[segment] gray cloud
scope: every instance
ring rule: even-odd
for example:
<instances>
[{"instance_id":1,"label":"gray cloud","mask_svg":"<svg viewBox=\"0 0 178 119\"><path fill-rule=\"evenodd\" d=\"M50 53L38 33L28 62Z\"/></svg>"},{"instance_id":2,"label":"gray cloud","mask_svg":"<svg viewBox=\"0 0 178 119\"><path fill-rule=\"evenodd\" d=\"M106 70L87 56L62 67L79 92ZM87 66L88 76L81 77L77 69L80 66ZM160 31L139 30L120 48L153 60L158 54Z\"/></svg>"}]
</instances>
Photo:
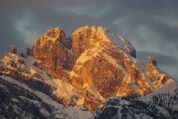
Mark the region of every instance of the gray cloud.
<instances>
[{"instance_id":1,"label":"gray cloud","mask_svg":"<svg viewBox=\"0 0 178 119\"><path fill-rule=\"evenodd\" d=\"M178 0L172 0L171 1L165 0L133 0L135 1L127 0L61 0L9 0L1 1L0 8L0 13L2 16L0 19L0 27L1 25L0 34L0 54L8 50L11 44L15 44L18 48L23 49L26 47L30 47L33 43L35 38L45 32L48 28L53 27L60 26L66 31L68 35L76 28L82 25L88 24L89 25L97 25L104 26L113 31L119 34L125 35L128 40L134 45L140 55L145 56L148 52L156 56L156 60L161 64L160 66L164 68L169 73L175 75L178 70L178 63L177 61L178 57L177 53L178 47L178 15L177 17L178 9ZM175 78L178 78L177 74Z\"/></svg>"}]
</instances>

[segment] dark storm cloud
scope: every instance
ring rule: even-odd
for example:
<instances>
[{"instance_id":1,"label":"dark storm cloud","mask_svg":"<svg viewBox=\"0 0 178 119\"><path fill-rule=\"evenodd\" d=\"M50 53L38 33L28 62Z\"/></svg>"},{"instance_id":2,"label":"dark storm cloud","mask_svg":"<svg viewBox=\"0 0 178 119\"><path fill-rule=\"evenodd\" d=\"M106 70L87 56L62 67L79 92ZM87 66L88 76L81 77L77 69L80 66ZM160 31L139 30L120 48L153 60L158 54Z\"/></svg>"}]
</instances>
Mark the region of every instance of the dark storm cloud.
<instances>
[{"instance_id":1,"label":"dark storm cloud","mask_svg":"<svg viewBox=\"0 0 178 119\"><path fill-rule=\"evenodd\" d=\"M173 74L173 70L178 70L178 57L177 53L178 47L178 15L177 17L178 9L178 0L172 0L171 1L165 0L5 0L1 0L0 5L0 27L1 25L0 34L0 41L1 39L0 48L0 54L8 49L11 44L15 44L18 48L24 49L24 47L30 47L33 43L35 38L44 32L51 27L61 26L67 32L68 36L73 30L82 25L88 24L89 25L99 25L104 26L113 31L119 34L125 35L128 40L137 48L138 53L143 55L149 52L156 56L156 60L160 63L160 67L167 67L166 71ZM173 68L169 67L173 65L169 61L174 64L175 64Z\"/></svg>"},{"instance_id":2,"label":"dark storm cloud","mask_svg":"<svg viewBox=\"0 0 178 119\"><path fill-rule=\"evenodd\" d=\"M0 54L4 52L2 51L4 51L9 47L14 44L15 45L21 49L23 49L24 44L21 39L23 38L21 38L21 34L20 34L12 27L13 25L13 23L11 19L14 19L6 14L5 13L2 17L1 15L0 22L0 28L1 26L0 31ZM2 13L1 11L0 13Z\"/></svg>"}]
</instances>

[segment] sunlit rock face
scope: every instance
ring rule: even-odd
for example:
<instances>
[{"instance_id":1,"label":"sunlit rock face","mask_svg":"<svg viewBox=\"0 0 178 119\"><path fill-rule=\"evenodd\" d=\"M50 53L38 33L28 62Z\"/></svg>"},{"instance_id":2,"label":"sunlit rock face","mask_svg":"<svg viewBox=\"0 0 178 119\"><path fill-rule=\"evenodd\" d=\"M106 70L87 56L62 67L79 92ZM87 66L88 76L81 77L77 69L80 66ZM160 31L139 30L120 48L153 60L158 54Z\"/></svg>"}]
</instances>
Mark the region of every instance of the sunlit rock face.
<instances>
[{"instance_id":1,"label":"sunlit rock face","mask_svg":"<svg viewBox=\"0 0 178 119\"><path fill-rule=\"evenodd\" d=\"M34 58L39 60L39 62L37 62L37 65L47 72L52 78L59 78L66 81L68 80L68 73L67 71L71 69L74 63L74 59L73 54L68 48L70 48L70 39L67 38L64 31L60 28L53 28L55 29L50 29L43 35L37 39L33 47L33 52Z\"/></svg>"},{"instance_id":2,"label":"sunlit rock face","mask_svg":"<svg viewBox=\"0 0 178 119\"><path fill-rule=\"evenodd\" d=\"M132 96L130 95L142 96L150 93L162 87L156 85L163 85L170 79L165 74L160 74L156 67L149 66L153 64L148 63L148 67L140 63L135 57L136 53L134 48L127 40L122 37L115 34L102 27L98 27L92 26L93 27L85 26L74 31L73 36L72 48L76 61L70 73L72 84L79 89L83 89L83 87L87 85L89 88L94 90L100 94L100 102L111 96ZM157 70L157 75L160 75L160 78L158 78L151 73L151 71L156 72L152 70ZM89 97L85 95L87 101L89 100L90 104L94 103L95 106L96 101L91 102L93 101L87 98ZM162 75L165 75L163 78Z\"/></svg>"},{"instance_id":3,"label":"sunlit rock face","mask_svg":"<svg viewBox=\"0 0 178 119\"><path fill-rule=\"evenodd\" d=\"M161 88L166 84L173 83L173 79L165 73L159 71L154 62L153 58L149 57L147 64L142 64L136 57L136 53L135 49L123 36L115 34L103 27L89 26L84 26L77 29L72 33L72 37L68 38L65 33L61 28L56 28L50 29L44 34L37 39L33 46L32 50L28 51L27 55L23 55L17 52L17 50L13 47L11 48L9 53L5 54L1 60L0 71L1 74L17 79L18 78L27 80L36 79L41 81L49 86L52 93L51 94L55 99L67 106L73 106L84 107L91 111L101 106L105 103L106 99L112 96L130 97L131 96L143 96L151 93Z\"/></svg>"},{"instance_id":4,"label":"sunlit rock face","mask_svg":"<svg viewBox=\"0 0 178 119\"><path fill-rule=\"evenodd\" d=\"M147 72L148 75L153 82L153 84L157 89L158 87L158 89L163 87L165 83L168 84L166 83L170 83L174 82L173 78L172 80L171 77L164 73L160 72L156 66L156 61L153 61L155 60L151 57L148 57L146 66Z\"/></svg>"},{"instance_id":5,"label":"sunlit rock face","mask_svg":"<svg viewBox=\"0 0 178 119\"><path fill-rule=\"evenodd\" d=\"M90 27L88 26L84 26L75 30L72 34L72 38L73 40L72 45L72 49L75 57L78 58L82 52L83 53L86 50L99 44L99 43L103 43L104 42L102 41L108 42L111 46L111 44L127 53L133 56L136 56L136 52L134 47L122 36L120 36L108 30L103 27L98 27L94 26ZM103 46L105 44L102 44L102 45Z\"/></svg>"},{"instance_id":6,"label":"sunlit rock face","mask_svg":"<svg viewBox=\"0 0 178 119\"><path fill-rule=\"evenodd\" d=\"M69 106L69 105L72 106L79 105L79 106L83 105L83 99L84 99L79 90L71 85L65 82L60 79L54 79L49 76L44 70L36 66L37 62L39 62L39 60L35 59L31 56L25 55L26 54L21 54L18 52L14 53L14 52L9 52L3 55L0 65L0 75L3 75L8 76L16 80L27 83L27 84L36 89L37 88L41 91L45 90L45 93L51 96L61 103L62 101L64 105ZM10 51L11 51L12 48L10 48ZM14 46L13 49L15 49Z\"/></svg>"}]
</instances>

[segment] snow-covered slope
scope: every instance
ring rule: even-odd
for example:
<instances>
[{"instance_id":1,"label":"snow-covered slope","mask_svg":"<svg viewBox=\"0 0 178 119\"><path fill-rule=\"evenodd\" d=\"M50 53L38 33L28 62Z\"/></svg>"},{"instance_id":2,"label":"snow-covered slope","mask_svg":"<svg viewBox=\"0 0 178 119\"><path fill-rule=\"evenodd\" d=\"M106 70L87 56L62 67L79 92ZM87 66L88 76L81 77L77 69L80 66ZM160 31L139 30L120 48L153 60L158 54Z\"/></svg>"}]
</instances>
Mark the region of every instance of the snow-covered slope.
<instances>
[{"instance_id":1,"label":"snow-covered slope","mask_svg":"<svg viewBox=\"0 0 178 119\"><path fill-rule=\"evenodd\" d=\"M109 98L106 102L106 103L102 108L98 110L93 114L93 118L96 119L178 119L178 84L174 84L176 83L173 84L166 87L162 90L151 94L146 96L140 97L126 97L128 98L115 97Z\"/></svg>"},{"instance_id":2,"label":"snow-covered slope","mask_svg":"<svg viewBox=\"0 0 178 119\"><path fill-rule=\"evenodd\" d=\"M46 118L53 119L87 119L91 117L91 113L86 111L82 111L76 108L71 108L73 107L67 108L63 106L64 105L57 102L49 96L44 93L31 88L27 85L26 84L6 76L0 76L0 118L3 119L17 118L20 119L42 119Z\"/></svg>"},{"instance_id":3,"label":"snow-covered slope","mask_svg":"<svg viewBox=\"0 0 178 119\"><path fill-rule=\"evenodd\" d=\"M62 81L59 79L53 79L43 70L36 65L36 62L40 62L40 61L35 59L31 56L26 55L22 56L18 53L8 53L3 56L2 63L0 63L1 70L0 71L1 74L11 77L22 82L28 82L28 86L29 85L33 87L41 87L39 90L41 91L45 90L48 95L51 95L55 97L58 101L62 101L65 105L71 105L76 106L74 105L80 106L82 105L83 97L78 89L77 89L71 85L66 82ZM44 88L42 87L48 87L49 88Z\"/></svg>"},{"instance_id":4,"label":"snow-covered slope","mask_svg":"<svg viewBox=\"0 0 178 119\"><path fill-rule=\"evenodd\" d=\"M117 46L117 48L121 49L125 52L129 54L134 57L136 57L136 53L135 49L130 42L123 37L124 36L118 35L117 34L112 32L108 30L105 30L105 33L109 40L112 40L110 41L114 44L113 45Z\"/></svg>"}]
</instances>

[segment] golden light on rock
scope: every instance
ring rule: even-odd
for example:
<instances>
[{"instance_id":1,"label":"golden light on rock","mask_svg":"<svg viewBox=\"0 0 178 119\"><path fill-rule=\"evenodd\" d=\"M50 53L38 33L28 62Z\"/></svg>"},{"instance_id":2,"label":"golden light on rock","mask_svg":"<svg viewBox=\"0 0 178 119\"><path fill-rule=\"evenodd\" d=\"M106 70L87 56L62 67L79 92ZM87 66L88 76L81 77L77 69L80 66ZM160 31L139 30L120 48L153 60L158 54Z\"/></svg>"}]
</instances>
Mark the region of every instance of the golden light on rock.
<instances>
[{"instance_id":1,"label":"golden light on rock","mask_svg":"<svg viewBox=\"0 0 178 119\"><path fill-rule=\"evenodd\" d=\"M5 75L9 75L15 78L21 77L24 79L28 80L32 78L45 81L49 85L51 86L52 94L56 99L63 102L66 106L70 105L80 107L85 107L91 111L103 105L107 98L114 96L119 96L123 97L132 96L143 96L151 93L161 88L166 84L174 82L174 80L166 74L158 70L156 66L152 57L148 57L147 65L142 64L139 60L135 58L135 50L133 46L123 37L115 34L102 27L98 27L94 26L90 27L89 26L85 26L75 30L72 35L72 38L68 38L65 33L61 28L56 28L50 29L43 35L38 38L37 39L33 46L32 52L32 56L28 56L22 57L13 47L10 53L4 55L2 59L2 64L0 65L0 69L1 73ZM19 70L22 73L18 73Z\"/></svg>"}]
</instances>

